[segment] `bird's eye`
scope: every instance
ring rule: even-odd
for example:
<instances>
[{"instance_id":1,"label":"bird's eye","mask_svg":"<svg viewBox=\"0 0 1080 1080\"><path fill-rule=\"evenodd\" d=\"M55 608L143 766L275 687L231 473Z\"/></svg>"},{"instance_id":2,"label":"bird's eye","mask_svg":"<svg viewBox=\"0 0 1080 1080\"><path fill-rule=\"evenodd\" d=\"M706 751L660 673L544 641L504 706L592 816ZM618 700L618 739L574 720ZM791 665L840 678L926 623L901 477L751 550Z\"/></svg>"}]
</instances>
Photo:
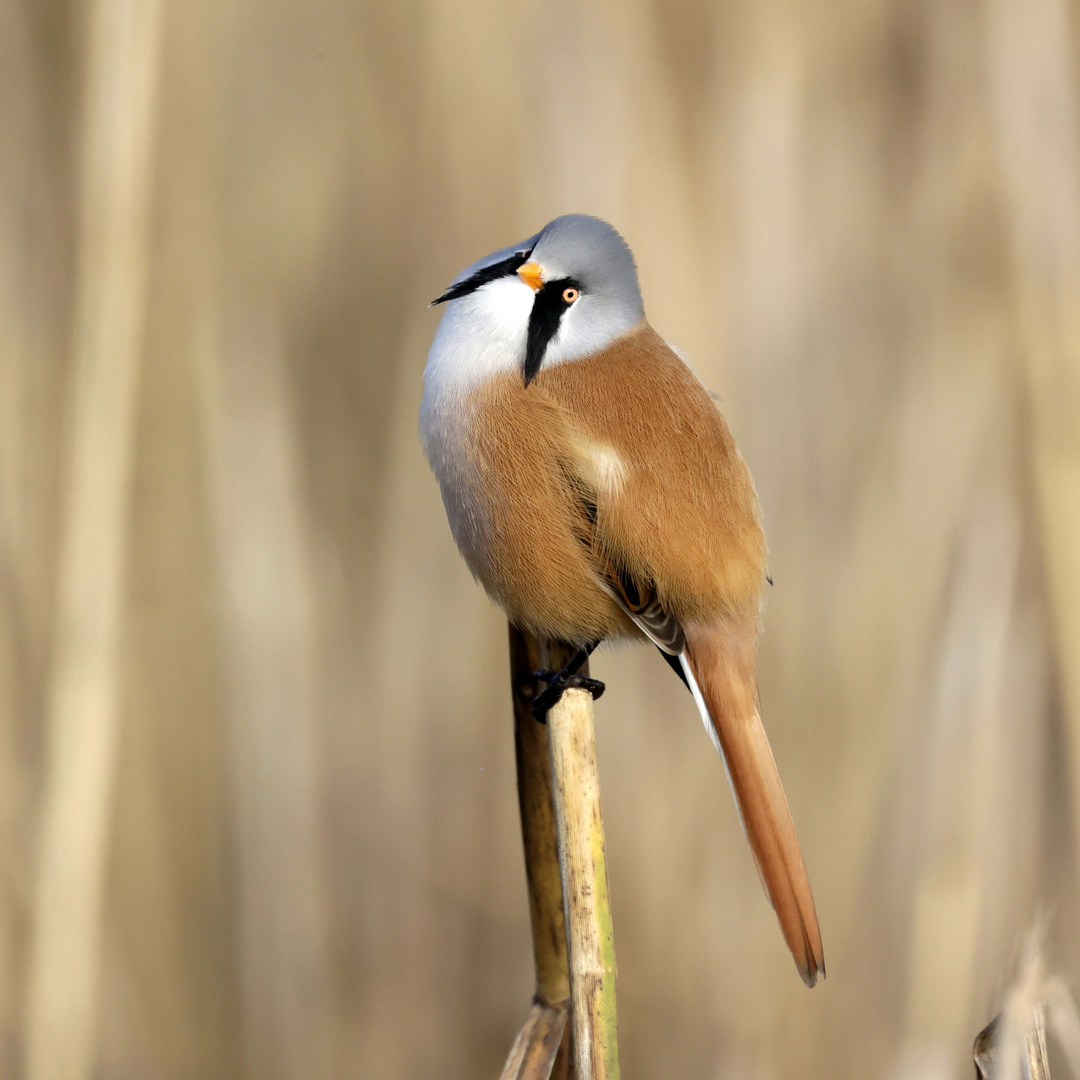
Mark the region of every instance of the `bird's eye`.
<instances>
[{"instance_id":1,"label":"bird's eye","mask_svg":"<svg viewBox=\"0 0 1080 1080\"><path fill-rule=\"evenodd\" d=\"M580 294L578 289L574 287L568 287L562 291L562 299L567 305L571 305L578 299Z\"/></svg>"}]
</instances>

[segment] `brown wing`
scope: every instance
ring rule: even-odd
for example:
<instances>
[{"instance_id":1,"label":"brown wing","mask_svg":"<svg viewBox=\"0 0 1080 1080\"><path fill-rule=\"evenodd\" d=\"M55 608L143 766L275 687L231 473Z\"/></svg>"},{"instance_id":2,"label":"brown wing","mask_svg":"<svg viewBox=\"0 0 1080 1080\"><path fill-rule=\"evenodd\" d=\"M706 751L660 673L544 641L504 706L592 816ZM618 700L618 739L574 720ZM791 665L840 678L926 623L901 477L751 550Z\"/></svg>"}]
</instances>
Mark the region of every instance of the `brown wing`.
<instances>
[{"instance_id":1,"label":"brown wing","mask_svg":"<svg viewBox=\"0 0 1080 1080\"><path fill-rule=\"evenodd\" d=\"M599 526L615 566L628 569L644 596L650 583L682 624L707 622L731 612L756 612L764 582L765 546L752 480L724 420L701 383L682 360L647 325L587 359L542 369L532 388L547 396L561 411L560 449L599 495Z\"/></svg>"},{"instance_id":2,"label":"brown wing","mask_svg":"<svg viewBox=\"0 0 1080 1080\"><path fill-rule=\"evenodd\" d=\"M625 568L619 566L606 545L598 522L597 493L571 462L561 465L569 494L578 509L578 519L575 530L581 543L587 548L601 581L622 609L652 642L667 656L675 657L682 653L685 643L682 628L677 618L663 608L652 580L646 575L633 575Z\"/></svg>"},{"instance_id":3,"label":"brown wing","mask_svg":"<svg viewBox=\"0 0 1080 1080\"><path fill-rule=\"evenodd\" d=\"M677 656L682 653L685 643L682 628L675 616L663 609L652 582L641 585L626 572L618 570L606 555L598 537L595 552L603 563L603 580L620 606L653 643L666 655Z\"/></svg>"}]
</instances>

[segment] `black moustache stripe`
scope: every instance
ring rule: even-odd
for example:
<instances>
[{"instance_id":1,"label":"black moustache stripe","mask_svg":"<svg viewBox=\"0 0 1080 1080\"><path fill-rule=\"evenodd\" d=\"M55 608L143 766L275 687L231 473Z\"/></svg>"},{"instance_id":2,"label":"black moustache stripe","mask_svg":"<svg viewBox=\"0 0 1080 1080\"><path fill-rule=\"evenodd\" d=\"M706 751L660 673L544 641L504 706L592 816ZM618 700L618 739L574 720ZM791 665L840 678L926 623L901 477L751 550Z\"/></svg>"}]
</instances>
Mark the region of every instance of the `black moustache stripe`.
<instances>
[{"instance_id":1,"label":"black moustache stripe","mask_svg":"<svg viewBox=\"0 0 1080 1080\"><path fill-rule=\"evenodd\" d=\"M548 282L536 293L528 325L526 354L524 366L524 377L526 388L539 371L548 346L559 330L561 318L570 305L563 299L563 292L570 287L580 290L580 285L575 279L567 278Z\"/></svg>"},{"instance_id":2,"label":"black moustache stripe","mask_svg":"<svg viewBox=\"0 0 1080 1080\"><path fill-rule=\"evenodd\" d=\"M505 259L482 268L463 281L453 286L432 302L433 306L468 295L487 283L515 273L528 259L532 251L527 250L517 252Z\"/></svg>"}]
</instances>

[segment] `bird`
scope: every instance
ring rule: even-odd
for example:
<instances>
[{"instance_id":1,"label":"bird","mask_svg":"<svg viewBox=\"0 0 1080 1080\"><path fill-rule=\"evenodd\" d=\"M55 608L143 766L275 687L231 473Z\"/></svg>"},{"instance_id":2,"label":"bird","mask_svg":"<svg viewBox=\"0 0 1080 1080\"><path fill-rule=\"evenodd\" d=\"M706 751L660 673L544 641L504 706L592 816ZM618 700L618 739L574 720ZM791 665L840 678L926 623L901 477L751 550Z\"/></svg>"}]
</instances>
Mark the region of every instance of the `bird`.
<instances>
[{"instance_id":1,"label":"bird","mask_svg":"<svg viewBox=\"0 0 1080 1080\"><path fill-rule=\"evenodd\" d=\"M594 216L571 214L555 218L531 238L481 259L464 270L432 304L444 307L427 359L420 415L420 439L439 486L453 536L468 568L515 625L534 634L574 644L578 655L538 698L538 715L568 685L598 642L630 638L653 643L690 690L708 735L721 755L761 880L803 981L811 987L825 971L820 930L806 867L775 760L763 726L756 675L757 642L767 564L760 508L752 477L713 398L685 360L646 321L634 255L615 227Z\"/></svg>"}]
</instances>

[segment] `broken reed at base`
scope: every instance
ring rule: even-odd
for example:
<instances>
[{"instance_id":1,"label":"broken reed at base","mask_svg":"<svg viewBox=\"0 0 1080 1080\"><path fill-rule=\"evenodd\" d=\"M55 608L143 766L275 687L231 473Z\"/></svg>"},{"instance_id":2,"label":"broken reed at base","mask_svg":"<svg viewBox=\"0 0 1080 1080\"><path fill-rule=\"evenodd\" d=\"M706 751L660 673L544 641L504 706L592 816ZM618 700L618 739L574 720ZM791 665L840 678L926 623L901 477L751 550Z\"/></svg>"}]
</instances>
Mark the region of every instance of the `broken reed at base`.
<instances>
[{"instance_id":1,"label":"broken reed at base","mask_svg":"<svg viewBox=\"0 0 1080 1080\"><path fill-rule=\"evenodd\" d=\"M577 651L566 643L542 641L511 626L509 632L519 796L537 983L533 1005L502 1072L501 1080L617 1080L619 1075L615 997L615 964L591 695L571 688L549 712L546 725L536 722L530 709L541 686L534 673L541 668L560 670Z\"/></svg>"}]
</instances>

